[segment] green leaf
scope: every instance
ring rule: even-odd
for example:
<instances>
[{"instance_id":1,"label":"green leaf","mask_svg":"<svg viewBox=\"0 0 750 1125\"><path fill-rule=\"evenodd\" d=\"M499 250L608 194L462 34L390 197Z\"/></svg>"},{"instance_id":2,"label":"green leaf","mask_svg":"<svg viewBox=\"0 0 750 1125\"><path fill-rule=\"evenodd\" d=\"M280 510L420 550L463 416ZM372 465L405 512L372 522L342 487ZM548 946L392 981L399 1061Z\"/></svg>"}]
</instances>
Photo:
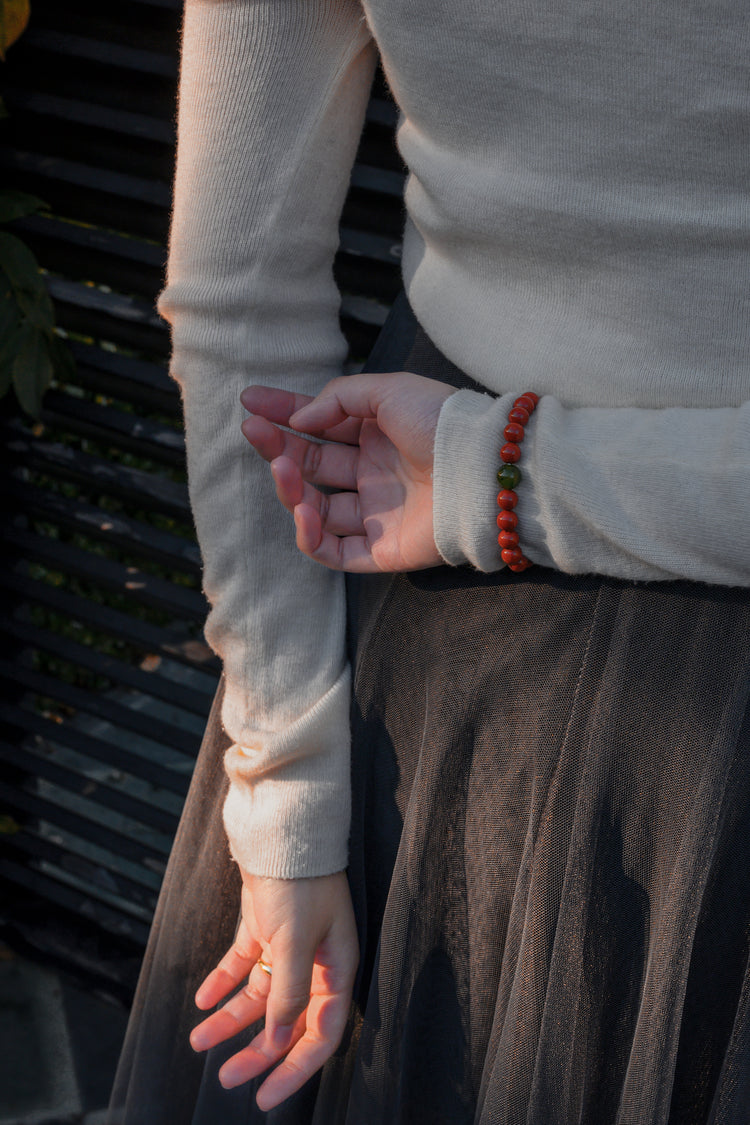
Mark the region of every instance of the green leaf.
<instances>
[{"instance_id":1,"label":"green leaf","mask_svg":"<svg viewBox=\"0 0 750 1125\"><path fill-rule=\"evenodd\" d=\"M55 313L53 304L46 289L40 292L31 294L23 290L16 290L16 299L23 315L28 322L51 335L54 328Z\"/></svg>"},{"instance_id":2,"label":"green leaf","mask_svg":"<svg viewBox=\"0 0 750 1125\"><path fill-rule=\"evenodd\" d=\"M36 212L49 209L49 204L34 195L16 190L9 189L0 191L0 223L5 223Z\"/></svg>"},{"instance_id":3,"label":"green leaf","mask_svg":"<svg viewBox=\"0 0 750 1125\"><path fill-rule=\"evenodd\" d=\"M1 351L4 338L13 324L20 323L21 315L9 282L1 269L0 272L0 349Z\"/></svg>"},{"instance_id":4,"label":"green leaf","mask_svg":"<svg viewBox=\"0 0 750 1125\"><path fill-rule=\"evenodd\" d=\"M42 399L52 377L52 365L48 345L48 340L44 333L29 324L24 324L20 330L20 346L13 363L13 384L20 404L24 410L34 418L38 418L41 411Z\"/></svg>"},{"instance_id":5,"label":"green leaf","mask_svg":"<svg viewBox=\"0 0 750 1125\"><path fill-rule=\"evenodd\" d=\"M62 338L56 335L52 335L48 342L50 354L52 359L55 377L62 382L71 382L75 380L77 373L76 363L70 348Z\"/></svg>"},{"instance_id":6,"label":"green leaf","mask_svg":"<svg viewBox=\"0 0 750 1125\"><path fill-rule=\"evenodd\" d=\"M24 243L16 236L7 232L0 232L0 265L15 289L19 289L34 293L45 291L45 285L36 258Z\"/></svg>"},{"instance_id":7,"label":"green leaf","mask_svg":"<svg viewBox=\"0 0 750 1125\"><path fill-rule=\"evenodd\" d=\"M15 322L11 323L0 339L0 397L4 396L11 387L13 375L13 365L21 343L21 323L19 317Z\"/></svg>"}]
</instances>

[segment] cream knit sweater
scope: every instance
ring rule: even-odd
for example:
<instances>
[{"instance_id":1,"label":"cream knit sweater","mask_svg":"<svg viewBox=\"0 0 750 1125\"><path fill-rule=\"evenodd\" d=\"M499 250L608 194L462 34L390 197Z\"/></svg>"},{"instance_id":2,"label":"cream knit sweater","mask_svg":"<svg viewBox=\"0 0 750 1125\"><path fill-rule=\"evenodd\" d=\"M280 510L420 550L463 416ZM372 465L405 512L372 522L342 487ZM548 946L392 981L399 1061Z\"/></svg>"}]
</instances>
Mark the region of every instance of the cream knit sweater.
<instances>
[{"instance_id":1,"label":"cream knit sweater","mask_svg":"<svg viewBox=\"0 0 750 1125\"><path fill-rule=\"evenodd\" d=\"M443 407L436 440L434 527L446 562L496 569L495 482L500 437L510 398L527 388L543 395L525 444L520 509L524 548L531 560L570 572L750 585L750 23L742 0L675 5L669 0L471 0L186 0L175 195L167 280L158 307L173 329L173 372L184 398L191 494L211 609L206 636L224 662L227 692L222 721L234 743L225 760L231 781L224 817L234 856L252 872L283 877L323 874L345 867L349 811L349 673L344 656L344 580L296 552L291 518L277 503L268 470L241 435L240 389L258 381L314 394L339 371L345 354L331 269L340 215L378 48L402 115L398 141L409 171L403 276L414 312L440 349L491 393L457 392Z\"/></svg>"}]
</instances>

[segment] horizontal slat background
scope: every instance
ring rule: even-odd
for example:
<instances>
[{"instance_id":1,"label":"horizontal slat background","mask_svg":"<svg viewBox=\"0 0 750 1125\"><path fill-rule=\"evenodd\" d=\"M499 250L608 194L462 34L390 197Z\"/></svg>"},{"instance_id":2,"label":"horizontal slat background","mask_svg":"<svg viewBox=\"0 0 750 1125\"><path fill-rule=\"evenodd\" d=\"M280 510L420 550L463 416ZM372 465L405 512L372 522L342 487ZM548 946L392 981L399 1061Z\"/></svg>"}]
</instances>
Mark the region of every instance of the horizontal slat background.
<instances>
[{"instance_id":1,"label":"horizontal slat background","mask_svg":"<svg viewBox=\"0 0 750 1125\"><path fill-rule=\"evenodd\" d=\"M0 182L41 196L50 211L16 221L12 227L36 253L76 362L77 378L49 390L39 425L30 423L4 402L0 419L3 530L0 727L0 882L3 935L58 959L125 1001L130 993L218 674L217 662L201 638L205 606L186 488L179 396L167 373L169 336L153 305L163 279L174 153L180 0L34 1L29 29L9 53L1 78L10 118L1 125ZM342 320L354 367L367 353L399 287L403 173L393 142L395 111L378 77L345 207L335 273L342 292Z\"/></svg>"}]
</instances>

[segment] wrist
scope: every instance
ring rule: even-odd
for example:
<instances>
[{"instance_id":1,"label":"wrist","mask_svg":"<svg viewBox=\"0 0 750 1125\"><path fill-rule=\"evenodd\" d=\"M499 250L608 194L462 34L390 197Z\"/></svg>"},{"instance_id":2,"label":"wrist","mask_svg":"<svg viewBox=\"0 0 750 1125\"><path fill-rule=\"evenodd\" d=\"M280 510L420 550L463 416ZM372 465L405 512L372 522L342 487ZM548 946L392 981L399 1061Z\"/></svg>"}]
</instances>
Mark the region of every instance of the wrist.
<instances>
[{"instance_id":1,"label":"wrist","mask_svg":"<svg viewBox=\"0 0 750 1125\"><path fill-rule=\"evenodd\" d=\"M444 561L453 566L469 564L481 571L492 572L503 566L498 547L496 521L498 484L499 450L503 442L502 433L517 392L494 398L490 395L463 389L446 400L439 416L435 442L433 477L433 530L436 545Z\"/></svg>"}]
</instances>

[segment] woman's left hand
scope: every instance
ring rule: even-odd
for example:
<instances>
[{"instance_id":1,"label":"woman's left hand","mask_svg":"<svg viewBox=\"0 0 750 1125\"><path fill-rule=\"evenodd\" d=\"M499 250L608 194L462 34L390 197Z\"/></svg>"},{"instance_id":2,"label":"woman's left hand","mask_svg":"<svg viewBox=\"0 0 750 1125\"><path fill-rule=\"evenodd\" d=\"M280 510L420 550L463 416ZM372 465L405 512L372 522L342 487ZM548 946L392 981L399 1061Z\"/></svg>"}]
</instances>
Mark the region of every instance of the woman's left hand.
<instances>
[{"instance_id":1,"label":"woman's left hand","mask_svg":"<svg viewBox=\"0 0 750 1125\"><path fill-rule=\"evenodd\" d=\"M296 1091L327 1061L339 1045L348 1018L358 958L357 935L347 878L344 872L322 877L291 879L261 878L240 869L242 880L241 920L232 946L198 989L195 1002L200 1009L212 1008L244 981L244 987L193 1029L190 1039L194 1050L203 1051L225 1041L265 1016L265 1026L250 1043L229 1058L219 1072L220 1083L228 1089L270 1071L255 1095L260 1108L268 1111ZM259 957L268 965L264 972Z\"/></svg>"},{"instance_id":2,"label":"woman's left hand","mask_svg":"<svg viewBox=\"0 0 750 1125\"><path fill-rule=\"evenodd\" d=\"M438 565L442 561L432 533L432 474L434 442L440 408L455 388L408 372L349 376L333 380L314 398L263 386L248 387L240 397L250 415L242 425L243 434L270 465L280 502L294 515L298 547L303 553L331 568L353 572L406 571ZM323 444L280 429L280 425L323 440ZM325 486L333 492L321 492L316 485Z\"/></svg>"}]
</instances>

